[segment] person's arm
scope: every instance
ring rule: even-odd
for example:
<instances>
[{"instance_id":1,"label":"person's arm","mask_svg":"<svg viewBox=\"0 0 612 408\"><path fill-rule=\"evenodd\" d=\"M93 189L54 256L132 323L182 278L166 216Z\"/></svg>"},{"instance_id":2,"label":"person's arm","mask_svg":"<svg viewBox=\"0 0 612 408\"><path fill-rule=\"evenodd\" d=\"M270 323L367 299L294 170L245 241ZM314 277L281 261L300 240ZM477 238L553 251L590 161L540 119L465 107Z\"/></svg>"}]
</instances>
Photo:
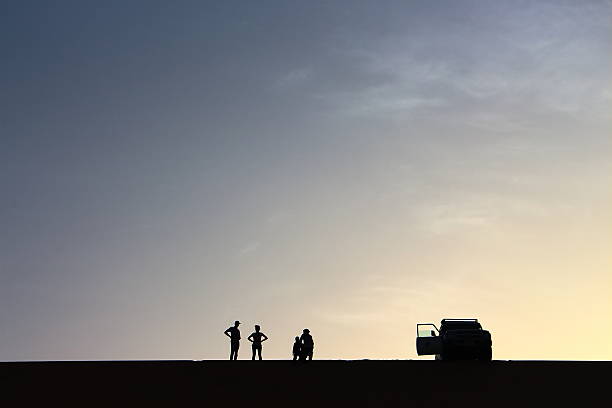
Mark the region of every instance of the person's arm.
<instances>
[{"instance_id":1,"label":"person's arm","mask_svg":"<svg viewBox=\"0 0 612 408\"><path fill-rule=\"evenodd\" d=\"M251 342L253 342L253 338L252 340L253 334L252 334L250 335L249 335L247 339Z\"/></svg>"},{"instance_id":2,"label":"person's arm","mask_svg":"<svg viewBox=\"0 0 612 408\"><path fill-rule=\"evenodd\" d=\"M224 333L226 336L231 338L231 335L229 334L230 330L230 328L229 328L225 330Z\"/></svg>"},{"instance_id":3,"label":"person's arm","mask_svg":"<svg viewBox=\"0 0 612 408\"><path fill-rule=\"evenodd\" d=\"M262 337L262 342L267 340L268 338L266 335L262 333L263 339Z\"/></svg>"}]
</instances>

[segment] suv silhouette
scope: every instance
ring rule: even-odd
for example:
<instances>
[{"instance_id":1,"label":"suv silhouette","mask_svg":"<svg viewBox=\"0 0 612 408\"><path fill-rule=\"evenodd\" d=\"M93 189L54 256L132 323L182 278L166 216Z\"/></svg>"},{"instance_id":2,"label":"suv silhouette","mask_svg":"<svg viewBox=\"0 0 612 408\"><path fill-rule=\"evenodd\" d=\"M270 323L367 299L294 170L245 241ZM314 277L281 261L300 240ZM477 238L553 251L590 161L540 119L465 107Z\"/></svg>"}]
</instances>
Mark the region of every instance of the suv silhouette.
<instances>
[{"instance_id":1,"label":"suv silhouette","mask_svg":"<svg viewBox=\"0 0 612 408\"><path fill-rule=\"evenodd\" d=\"M492 344L490 332L483 330L477 319L443 319L439 330L433 323L417 324L417 333L416 346L418 355L435 355L435 360L473 360L490 361L492 358Z\"/></svg>"}]
</instances>

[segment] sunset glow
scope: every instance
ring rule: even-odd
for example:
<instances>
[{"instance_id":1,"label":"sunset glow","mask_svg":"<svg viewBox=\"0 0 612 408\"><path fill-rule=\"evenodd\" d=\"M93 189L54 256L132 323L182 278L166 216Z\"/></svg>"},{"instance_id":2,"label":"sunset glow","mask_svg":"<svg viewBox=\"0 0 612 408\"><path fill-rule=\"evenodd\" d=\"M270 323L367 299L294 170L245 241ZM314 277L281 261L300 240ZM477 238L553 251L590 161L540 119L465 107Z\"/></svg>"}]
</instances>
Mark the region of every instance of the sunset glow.
<instances>
[{"instance_id":1,"label":"sunset glow","mask_svg":"<svg viewBox=\"0 0 612 408\"><path fill-rule=\"evenodd\" d=\"M309 327L315 341L315 359L415 359L415 325L453 317L478 318L493 335L493 359L612 360L612 4L608 1L471 1L293 2L13 2L0 13L0 45L4 53L0 71L0 186L0 360L115 359L226 359L230 348L223 331L237 319L242 322L241 358L250 358L247 338L256 323L270 339L262 346L265 358L290 358L293 338Z\"/></svg>"}]
</instances>

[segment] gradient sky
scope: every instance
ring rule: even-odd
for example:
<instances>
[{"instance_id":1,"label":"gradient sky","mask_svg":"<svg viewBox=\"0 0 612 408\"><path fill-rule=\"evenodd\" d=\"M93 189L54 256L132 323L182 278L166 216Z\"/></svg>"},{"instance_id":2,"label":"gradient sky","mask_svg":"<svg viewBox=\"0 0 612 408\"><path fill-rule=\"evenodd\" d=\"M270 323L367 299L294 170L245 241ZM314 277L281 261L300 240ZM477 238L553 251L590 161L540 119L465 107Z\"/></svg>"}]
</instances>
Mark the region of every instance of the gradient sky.
<instances>
[{"instance_id":1,"label":"gradient sky","mask_svg":"<svg viewBox=\"0 0 612 408\"><path fill-rule=\"evenodd\" d=\"M238 318L245 338L257 322L271 339L264 346L264 358L287 358L294 336L308 326L316 342L315 358L415 358L415 324L450 317L477 317L493 333L494 359L612 359L612 1L224 1L19 1L3 1L0 13L0 359L225 359L230 347L222 332ZM248 343L243 342L240 357L249 358Z\"/></svg>"}]
</instances>

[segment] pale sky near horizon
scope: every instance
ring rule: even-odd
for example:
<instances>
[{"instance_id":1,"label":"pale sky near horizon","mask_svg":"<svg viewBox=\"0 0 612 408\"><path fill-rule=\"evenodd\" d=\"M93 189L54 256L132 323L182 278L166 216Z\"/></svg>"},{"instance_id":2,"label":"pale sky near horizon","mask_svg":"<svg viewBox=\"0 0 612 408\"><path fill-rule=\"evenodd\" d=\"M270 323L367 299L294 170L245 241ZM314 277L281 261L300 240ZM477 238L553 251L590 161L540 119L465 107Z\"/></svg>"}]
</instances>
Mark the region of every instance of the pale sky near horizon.
<instances>
[{"instance_id":1,"label":"pale sky near horizon","mask_svg":"<svg viewBox=\"0 0 612 408\"><path fill-rule=\"evenodd\" d=\"M315 358L415 358L415 324L455 317L477 317L492 334L495 359L612 359L612 1L422 1L104 1L5 1L0 8L0 360L117 359L225 359L230 347L222 332L238 318L245 339L257 323L271 339L263 345L265 358L287 358L294 338L307 326L316 341ZM243 340L240 358L250 358L248 343Z\"/></svg>"}]
</instances>

